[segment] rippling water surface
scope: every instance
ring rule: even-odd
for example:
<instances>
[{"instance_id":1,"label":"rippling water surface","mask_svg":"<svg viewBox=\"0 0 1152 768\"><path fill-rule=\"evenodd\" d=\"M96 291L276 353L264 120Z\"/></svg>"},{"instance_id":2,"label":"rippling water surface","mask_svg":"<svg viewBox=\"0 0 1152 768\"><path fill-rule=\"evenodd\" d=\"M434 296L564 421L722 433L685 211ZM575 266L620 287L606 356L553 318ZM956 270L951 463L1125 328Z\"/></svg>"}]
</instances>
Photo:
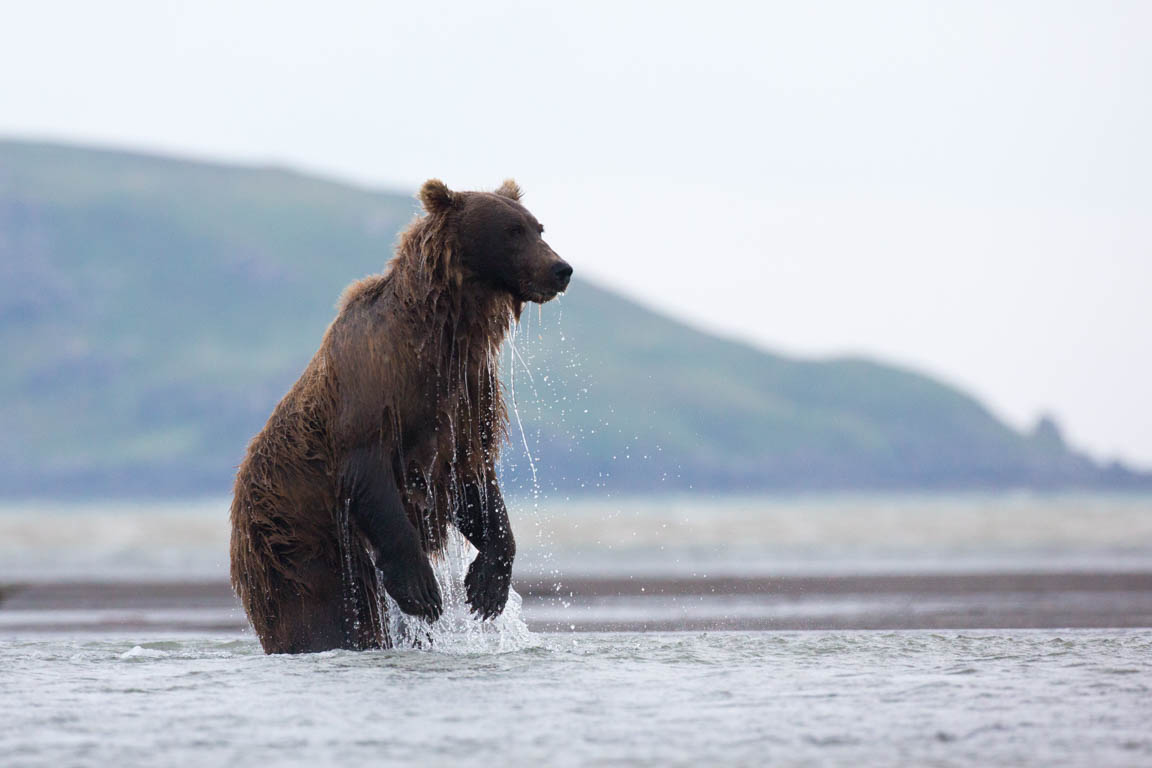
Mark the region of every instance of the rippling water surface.
<instances>
[{"instance_id":1,"label":"rippling water surface","mask_svg":"<svg viewBox=\"0 0 1152 768\"><path fill-rule=\"evenodd\" d=\"M1152 765L1152 631L1091 631L774 633L556 634L522 636L517 648L500 652L390 651L267 657L248 636L174 636L143 641L132 636L24 637L0 641L0 751L6 765L200 765L223 764L305 765L408 761L419 764L751 764Z\"/></svg>"},{"instance_id":2,"label":"rippling water surface","mask_svg":"<svg viewBox=\"0 0 1152 768\"><path fill-rule=\"evenodd\" d=\"M1079 616L1085 626L1140 626L1151 615L1143 580L1124 587L1061 577L1024 589L1024 581L997 577L975 591L943 588L980 573L1147 574L1152 568L1152 496L650 499L515 506L513 512L522 549L516 577L527 599L514 595L500 620L482 625L468 616L460 583L471 553L456 550L441 563L446 615L430 630L392 615L393 635L420 648L286 657L263 656L228 593L226 502L0 506L0 766L317 765L957 765L1152 766L1152 629L606 633L532 633L528 628L633 628L655 620L687 627L695 620L878 617L899 627L926 612L962 626L1058 626ZM901 590L878 591L872 580L841 591L815 588L835 576L853 579L873 574L912 577ZM710 593L697 588L723 576L775 578L761 593ZM604 576L642 587L599 593L587 585ZM809 592L782 591L780 576L807 579ZM161 589L197 582L220 589ZM571 593L582 578L586 594Z\"/></svg>"}]
</instances>

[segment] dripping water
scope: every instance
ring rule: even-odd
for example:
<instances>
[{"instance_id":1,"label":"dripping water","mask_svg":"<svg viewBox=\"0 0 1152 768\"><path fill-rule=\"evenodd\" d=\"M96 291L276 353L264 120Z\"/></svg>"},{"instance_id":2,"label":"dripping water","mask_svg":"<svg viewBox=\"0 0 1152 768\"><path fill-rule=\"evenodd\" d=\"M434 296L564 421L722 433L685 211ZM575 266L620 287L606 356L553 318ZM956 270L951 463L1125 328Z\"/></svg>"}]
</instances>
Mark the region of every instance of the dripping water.
<instances>
[{"instance_id":1,"label":"dripping water","mask_svg":"<svg viewBox=\"0 0 1152 768\"><path fill-rule=\"evenodd\" d=\"M443 598L443 612L435 623L405 614L382 587L382 574L374 568L378 605L368 607L369 616L363 617L356 597L359 585L354 547L363 545L350 522L350 500L345 500L338 514L339 537L344 592L353 633L358 636L365 618L373 623L378 636L390 642L392 647L404 649L431 649L447 653L477 653L514 651L537 646L540 641L529 630L522 616L522 598L511 587L504 611L493 619L482 622L473 615L466 599L465 576L478 551L453 526L449 526L442 550L429 558ZM537 543L541 557L542 575L558 594L561 590L558 571L552 566L552 546L544 527L540 506L543 495L536 460L522 419L516 384L517 364L521 367L533 399L538 407L543 404L529 362L517 344L519 324L510 318L508 369L510 405L531 475L531 506ZM459 502L460 487L453 458L450 504ZM529 337L530 315L526 315L523 336ZM498 367L503 350L499 350L494 360ZM429 498L430 503L440 503L441 499Z\"/></svg>"},{"instance_id":2,"label":"dripping water","mask_svg":"<svg viewBox=\"0 0 1152 768\"><path fill-rule=\"evenodd\" d=\"M508 343L513 354L510 362L509 379L512 410L515 416L532 477L532 488L534 507L538 506L540 490L535 462L529 447L519 410L515 387L515 363L518 356L515 342L518 324L513 321L508 336ZM532 385L531 373L525 364Z\"/></svg>"},{"instance_id":3,"label":"dripping water","mask_svg":"<svg viewBox=\"0 0 1152 768\"><path fill-rule=\"evenodd\" d=\"M357 597L360 592L359 583L354 561L353 546L361 546L360 539L351 529L350 513L351 499L345 499L343 504L339 506L337 518L338 528L337 534L341 561L342 591L345 608L344 616L352 616L351 628L345 627L346 640L356 642L360 635L361 619L359 601Z\"/></svg>"},{"instance_id":4,"label":"dripping water","mask_svg":"<svg viewBox=\"0 0 1152 768\"><path fill-rule=\"evenodd\" d=\"M525 455L531 474L531 505L534 527L539 553L539 570L542 580L551 582L550 586L556 597L552 599L559 601L567 607L560 595L563 589L558 569L554 567L552 541L543 520L541 505L543 495L538 475L535 457L530 447L520 411L520 405L515 386L517 365L521 366L528 380L528 384L539 415L543 414L543 401L536 385L536 381L528 361L522 353L517 341L521 335L530 348L532 342L531 313L524 315L524 324L512 323L508 334L509 358L509 385L512 411L515 417ZM539 304L538 321L539 325L538 332L543 330L543 307Z\"/></svg>"}]
</instances>

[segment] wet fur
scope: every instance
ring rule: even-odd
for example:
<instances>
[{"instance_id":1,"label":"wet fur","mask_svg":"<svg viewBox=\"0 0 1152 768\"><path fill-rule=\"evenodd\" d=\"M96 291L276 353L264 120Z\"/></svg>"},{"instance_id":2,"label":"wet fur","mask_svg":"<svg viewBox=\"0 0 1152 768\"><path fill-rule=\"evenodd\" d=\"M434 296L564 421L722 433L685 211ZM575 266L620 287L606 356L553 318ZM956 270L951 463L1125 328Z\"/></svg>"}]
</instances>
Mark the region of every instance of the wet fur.
<instances>
[{"instance_id":1,"label":"wet fur","mask_svg":"<svg viewBox=\"0 0 1152 768\"><path fill-rule=\"evenodd\" d=\"M396 489L425 554L441 550L448 525L463 507L489 504L483 497L495 492L495 460L508 423L498 377L498 354L512 318L519 316L522 301L470 275L459 258L462 251L454 221L459 196L438 182L428 182L420 195L429 214L414 221L401 237L388 271L349 286L314 358L251 443L236 478L232 508L231 572L233 585L266 652L388 647L377 568L363 515L372 514L352 501L382 494L379 477ZM492 532L474 518L455 521L478 547ZM518 201L519 188L509 181L496 193Z\"/></svg>"}]
</instances>

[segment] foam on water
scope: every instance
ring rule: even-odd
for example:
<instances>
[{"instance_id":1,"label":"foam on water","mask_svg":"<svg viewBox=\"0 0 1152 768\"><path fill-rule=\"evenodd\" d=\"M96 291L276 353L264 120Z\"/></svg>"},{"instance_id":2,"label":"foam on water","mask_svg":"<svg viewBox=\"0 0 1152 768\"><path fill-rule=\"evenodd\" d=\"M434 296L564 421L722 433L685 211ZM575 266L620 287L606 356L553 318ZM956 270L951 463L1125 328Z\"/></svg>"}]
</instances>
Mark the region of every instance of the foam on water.
<instances>
[{"instance_id":1,"label":"foam on water","mask_svg":"<svg viewBox=\"0 0 1152 768\"><path fill-rule=\"evenodd\" d=\"M442 616L434 623L404 614L393 599L386 595L388 631L395 648L428 650L440 653L455 654L499 653L519 651L539 645L539 638L529 630L522 616L522 599L512 588L504 611L494 619L482 621L472 614L466 600L464 580L468 568L476 554L475 548L453 528L449 533L444 551L431 560L444 603Z\"/></svg>"},{"instance_id":2,"label":"foam on water","mask_svg":"<svg viewBox=\"0 0 1152 768\"><path fill-rule=\"evenodd\" d=\"M146 648L140 645L135 645L134 647L120 655L120 659L151 658L161 658L167 656L167 651L155 648Z\"/></svg>"}]
</instances>

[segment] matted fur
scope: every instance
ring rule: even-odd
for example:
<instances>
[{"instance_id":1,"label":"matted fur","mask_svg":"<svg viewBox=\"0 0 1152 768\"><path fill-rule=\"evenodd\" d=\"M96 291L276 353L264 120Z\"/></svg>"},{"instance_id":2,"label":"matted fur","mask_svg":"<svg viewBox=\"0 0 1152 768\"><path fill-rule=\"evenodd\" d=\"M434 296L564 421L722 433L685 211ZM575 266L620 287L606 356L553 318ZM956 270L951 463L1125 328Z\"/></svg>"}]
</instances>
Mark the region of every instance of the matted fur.
<instances>
[{"instance_id":1,"label":"matted fur","mask_svg":"<svg viewBox=\"0 0 1152 768\"><path fill-rule=\"evenodd\" d=\"M289 651L307 644L297 636L305 602L330 604L343 637L334 640L334 646L361 648L387 646L373 563L361 536L347 518L348 489L340 469L352 447L375 442L392 465L409 516L428 553L440 550L462 479L491 476L508 423L497 374L499 349L522 304L505 293L466 279L452 225L454 193L435 180L420 190L428 214L415 220L401 236L396 254L385 273L355 282L347 290L314 358L250 445L237 474L231 511L231 582L266 650Z\"/></svg>"}]
</instances>

